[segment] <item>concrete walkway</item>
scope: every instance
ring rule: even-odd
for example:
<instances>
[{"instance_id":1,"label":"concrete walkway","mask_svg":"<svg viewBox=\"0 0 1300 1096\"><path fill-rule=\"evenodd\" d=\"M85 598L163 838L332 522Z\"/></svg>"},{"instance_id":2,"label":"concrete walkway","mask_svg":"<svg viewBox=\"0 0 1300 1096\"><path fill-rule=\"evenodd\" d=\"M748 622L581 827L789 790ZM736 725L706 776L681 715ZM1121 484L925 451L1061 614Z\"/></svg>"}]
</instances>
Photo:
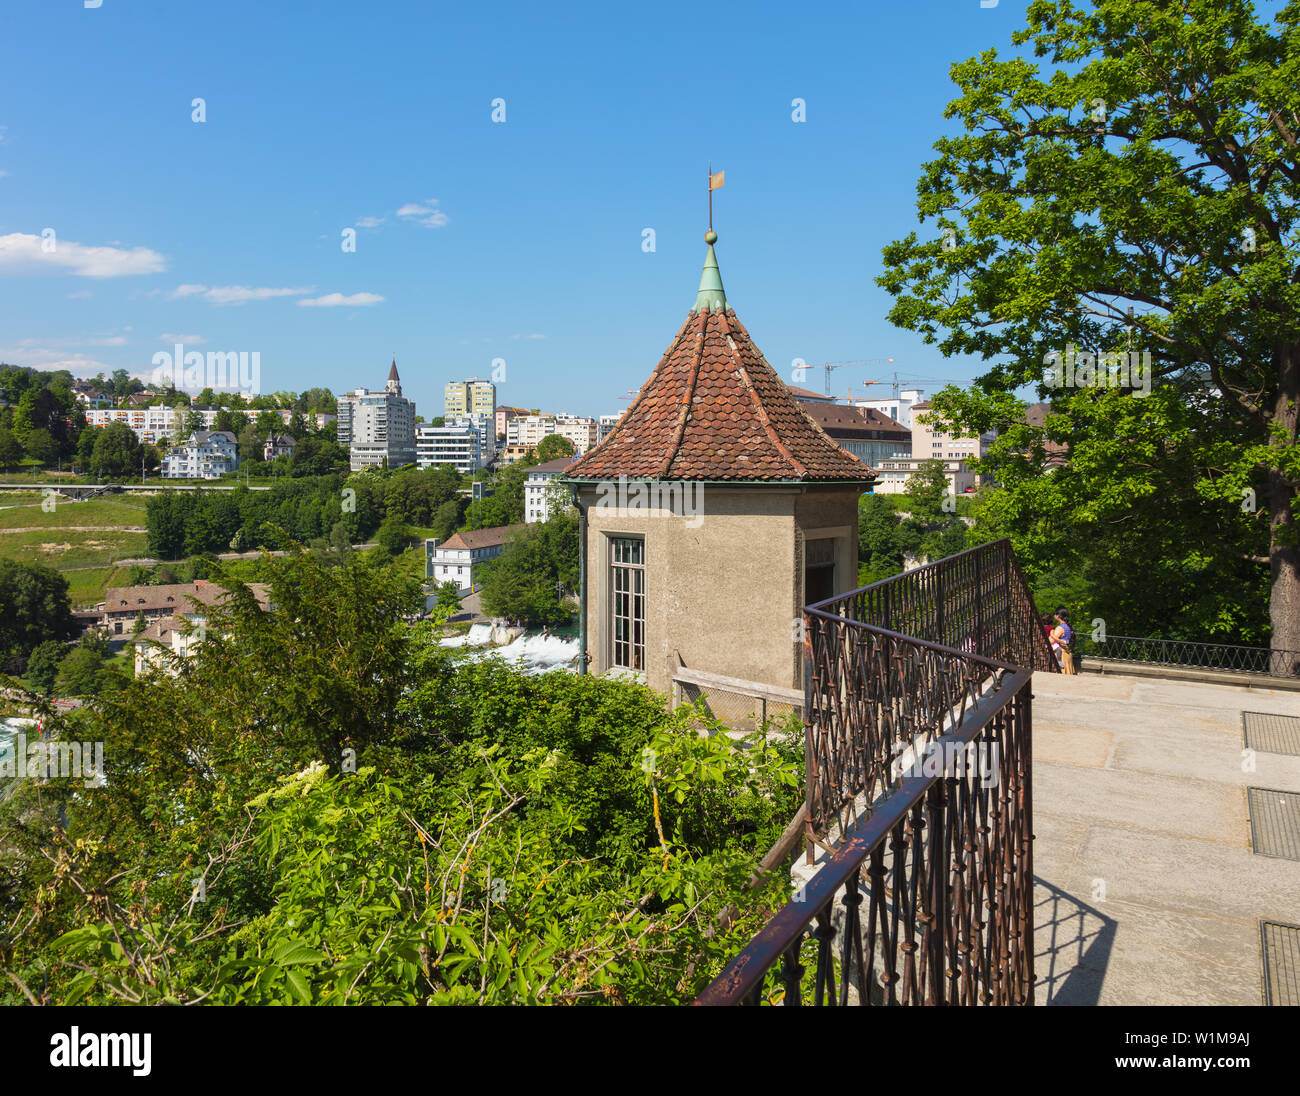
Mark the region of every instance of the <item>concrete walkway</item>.
<instances>
[{"instance_id":1,"label":"concrete walkway","mask_svg":"<svg viewBox=\"0 0 1300 1096\"><path fill-rule=\"evenodd\" d=\"M1252 851L1247 786L1300 792L1300 757L1256 752L1254 773L1243 771L1242 710L1300 716L1300 693L1115 675L1039 675L1034 677L1034 798L1038 1004L1262 1004L1260 919L1300 923L1300 862L1257 855Z\"/></svg>"}]
</instances>

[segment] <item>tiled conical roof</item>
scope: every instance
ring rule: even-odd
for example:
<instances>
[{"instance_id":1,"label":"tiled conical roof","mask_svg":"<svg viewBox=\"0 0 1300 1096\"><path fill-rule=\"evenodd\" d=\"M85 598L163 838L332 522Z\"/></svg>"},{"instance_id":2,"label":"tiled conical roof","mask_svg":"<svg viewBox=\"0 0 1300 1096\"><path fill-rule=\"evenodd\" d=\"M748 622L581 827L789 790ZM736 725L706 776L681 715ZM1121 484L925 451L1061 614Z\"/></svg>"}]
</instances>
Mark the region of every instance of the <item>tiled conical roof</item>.
<instances>
[{"instance_id":1,"label":"tiled conical roof","mask_svg":"<svg viewBox=\"0 0 1300 1096\"><path fill-rule=\"evenodd\" d=\"M696 305L654 371L609 435L586 455L569 466L564 478L575 480L606 480L620 477L679 480L842 482L870 482L877 474L834 441L807 414L763 356L726 301L712 245L717 236L710 231L704 273Z\"/></svg>"},{"instance_id":2,"label":"tiled conical roof","mask_svg":"<svg viewBox=\"0 0 1300 1096\"><path fill-rule=\"evenodd\" d=\"M399 377L396 365L394 359L390 368L390 371L387 379L390 381L399 381Z\"/></svg>"}]
</instances>

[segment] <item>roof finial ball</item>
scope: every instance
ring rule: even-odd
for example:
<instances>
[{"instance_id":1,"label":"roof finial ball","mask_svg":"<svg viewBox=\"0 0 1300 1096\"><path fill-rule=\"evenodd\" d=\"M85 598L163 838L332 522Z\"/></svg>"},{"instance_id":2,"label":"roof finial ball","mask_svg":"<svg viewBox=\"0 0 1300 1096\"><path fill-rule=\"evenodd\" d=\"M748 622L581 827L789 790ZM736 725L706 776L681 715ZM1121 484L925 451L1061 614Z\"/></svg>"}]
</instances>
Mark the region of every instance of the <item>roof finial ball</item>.
<instances>
[{"instance_id":1,"label":"roof finial ball","mask_svg":"<svg viewBox=\"0 0 1300 1096\"><path fill-rule=\"evenodd\" d=\"M717 240L717 233L710 228L706 233L704 238L707 245L713 245Z\"/></svg>"}]
</instances>

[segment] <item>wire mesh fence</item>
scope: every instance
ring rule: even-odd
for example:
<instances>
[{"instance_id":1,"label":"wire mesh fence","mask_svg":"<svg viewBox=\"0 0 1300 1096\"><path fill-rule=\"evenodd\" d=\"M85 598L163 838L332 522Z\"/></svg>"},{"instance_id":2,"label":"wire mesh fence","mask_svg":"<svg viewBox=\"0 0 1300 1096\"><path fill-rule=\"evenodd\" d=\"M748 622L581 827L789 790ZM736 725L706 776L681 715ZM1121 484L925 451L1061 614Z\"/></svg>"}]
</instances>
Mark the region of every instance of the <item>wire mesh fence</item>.
<instances>
[{"instance_id":1,"label":"wire mesh fence","mask_svg":"<svg viewBox=\"0 0 1300 1096\"><path fill-rule=\"evenodd\" d=\"M723 726L734 732L751 733L759 729L767 721L770 730L787 723L789 716L802 717L802 705L711 685L707 686L676 680L681 703L697 704Z\"/></svg>"}]
</instances>

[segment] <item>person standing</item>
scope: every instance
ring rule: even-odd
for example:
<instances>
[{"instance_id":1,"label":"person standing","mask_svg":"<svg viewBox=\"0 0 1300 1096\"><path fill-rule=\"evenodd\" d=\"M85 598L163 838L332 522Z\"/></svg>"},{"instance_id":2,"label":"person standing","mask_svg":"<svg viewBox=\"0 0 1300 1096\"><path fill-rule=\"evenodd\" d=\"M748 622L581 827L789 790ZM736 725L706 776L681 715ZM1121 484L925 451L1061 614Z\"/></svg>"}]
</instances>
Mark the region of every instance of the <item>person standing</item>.
<instances>
[{"instance_id":1,"label":"person standing","mask_svg":"<svg viewBox=\"0 0 1300 1096\"><path fill-rule=\"evenodd\" d=\"M1069 622L1069 613L1065 607L1059 607L1054 614L1057 624L1050 635L1057 649L1062 673L1072 675L1076 674L1072 650L1072 646L1074 635L1073 630Z\"/></svg>"}]
</instances>

